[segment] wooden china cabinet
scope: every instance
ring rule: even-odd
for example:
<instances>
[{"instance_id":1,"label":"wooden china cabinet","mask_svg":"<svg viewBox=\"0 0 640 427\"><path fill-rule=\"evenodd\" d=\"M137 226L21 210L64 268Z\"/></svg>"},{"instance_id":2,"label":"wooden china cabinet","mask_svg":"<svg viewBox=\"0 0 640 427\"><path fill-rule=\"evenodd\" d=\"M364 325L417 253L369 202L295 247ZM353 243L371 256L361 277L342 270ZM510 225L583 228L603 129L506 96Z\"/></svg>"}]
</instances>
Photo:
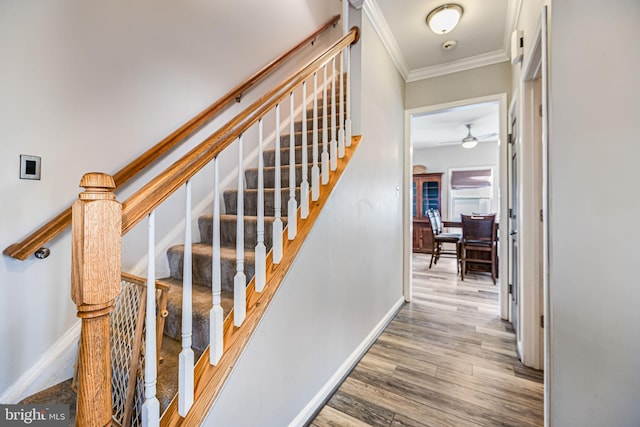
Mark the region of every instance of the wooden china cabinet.
<instances>
[{"instance_id":1,"label":"wooden china cabinet","mask_svg":"<svg viewBox=\"0 0 640 427\"><path fill-rule=\"evenodd\" d=\"M430 173L414 174L412 191L413 195L413 204L412 208L413 216L413 252L431 253L432 249L432 233L429 231L431 226L427 214L429 209L437 209L441 214L442 172L437 173Z\"/></svg>"}]
</instances>

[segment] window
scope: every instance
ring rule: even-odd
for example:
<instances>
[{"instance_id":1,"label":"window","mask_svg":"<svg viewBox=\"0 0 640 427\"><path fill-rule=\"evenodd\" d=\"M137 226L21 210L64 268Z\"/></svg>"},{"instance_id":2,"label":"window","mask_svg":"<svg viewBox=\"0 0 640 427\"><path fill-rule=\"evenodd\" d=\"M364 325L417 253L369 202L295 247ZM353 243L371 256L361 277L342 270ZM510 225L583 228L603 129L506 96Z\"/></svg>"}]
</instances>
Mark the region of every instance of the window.
<instances>
[{"instance_id":1,"label":"window","mask_svg":"<svg viewBox=\"0 0 640 427\"><path fill-rule=\"evenodd\" d=\"M450 174L450 188L451 220L461 220L461 214L484 213L493 212L493 170L490 166L483 168L479 168L459 170L452 170Z\"/></svg>"}]
</instances>

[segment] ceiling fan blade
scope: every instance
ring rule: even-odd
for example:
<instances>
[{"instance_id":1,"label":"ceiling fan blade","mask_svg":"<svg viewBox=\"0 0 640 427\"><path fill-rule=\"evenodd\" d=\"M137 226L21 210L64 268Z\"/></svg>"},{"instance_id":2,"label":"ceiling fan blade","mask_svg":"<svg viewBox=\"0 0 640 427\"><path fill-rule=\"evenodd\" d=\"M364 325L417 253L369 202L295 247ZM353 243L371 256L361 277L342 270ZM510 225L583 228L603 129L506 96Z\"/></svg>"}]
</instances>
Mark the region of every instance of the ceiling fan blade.
<instances>
[{"instance_id":1,"label":"ceiling fan blade","mask_svg":"<svg viewBox=\"0 0 640 427\"><path fill-rule=\"evenodd\" d=\"M484 140L482 141L489 140L498 139L498 133L494 132L493 133L489 133L478 136L477 137L478 140Z\"/></svg>"}]
</instances>

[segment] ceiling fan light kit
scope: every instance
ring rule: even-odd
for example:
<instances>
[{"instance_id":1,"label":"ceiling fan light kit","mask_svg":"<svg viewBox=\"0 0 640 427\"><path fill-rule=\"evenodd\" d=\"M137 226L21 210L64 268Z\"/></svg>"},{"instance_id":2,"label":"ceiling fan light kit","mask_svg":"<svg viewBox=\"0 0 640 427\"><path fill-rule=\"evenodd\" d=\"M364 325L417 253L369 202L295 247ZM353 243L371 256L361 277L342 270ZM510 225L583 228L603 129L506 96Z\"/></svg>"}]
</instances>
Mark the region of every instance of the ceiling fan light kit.
<instances>
[{"instance_id":1,"label":"ceiling fan light kit","mask_svg":"<svg viewBox=\"0 0 640 427\"><path fill-rule=\"evenodd\" d=\"M478 143L478 139L471 135L471 124L467 124L466 126L468 129L468 134L462 141L462 147L468 149L476 147Z\"/></svg>"},{"instance_id":2,"label":"ceiling fan light kit","mask_svg":"<svg viewBox=\"0 0 640 427\"><path fill-rule=\"evenodd\" d=\"M427 15L426 22L430 29L436 34L442 35L448 33L456 27L463 13L463 10L461 6L457 4L444 4L434 9Z\"/></svg>"}]
</instances>

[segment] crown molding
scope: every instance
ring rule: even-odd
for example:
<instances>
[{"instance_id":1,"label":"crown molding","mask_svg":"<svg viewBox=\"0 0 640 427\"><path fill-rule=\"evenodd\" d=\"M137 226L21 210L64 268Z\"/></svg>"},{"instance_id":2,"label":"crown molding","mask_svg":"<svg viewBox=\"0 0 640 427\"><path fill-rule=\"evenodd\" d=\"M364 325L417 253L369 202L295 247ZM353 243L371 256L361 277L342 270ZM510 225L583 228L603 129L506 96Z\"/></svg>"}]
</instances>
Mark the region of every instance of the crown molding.
<instances>
[{"instance_id":1,"label":"crown molding","mask_svg":"<svg viewBox=\"0 0 640 427\"><path fill-rule=\"evenodd\" d=\"M348 0L356 8L362 8L382 42L399 72L407 83L419 80L472 69L503 62L510 60L510 45L511 33L516 29L524 0L509 0L506 20L505 33L503 39L503 48L498 50L451 62L418 69L410 70L408 64L379 7L376 0Z\"/></svg>"},{"instance_id":2,"label":"crown molding","mask_svg":"<svg viewBox=\"0 0 640 427\"><path fill-rule=\"evenodd\" d=\"M509 60L509 53L503 49L459 60L414 70L410 71L406 79L406 83L415 81L467 70L498 63L504 62Z\"/></svg>"},{"instance_id":3,"label":"crown molding","mask_svg":"<svg viewBox=\"0 0 640 427\"><path fill-rule=\"evenodd\" d=\"M396 67L406 82L409 73L409 68L397 42L390 29L378 5L375 0L364 0L363 9L366 15L369 19Z\"/></svg>"}]
</instances>

